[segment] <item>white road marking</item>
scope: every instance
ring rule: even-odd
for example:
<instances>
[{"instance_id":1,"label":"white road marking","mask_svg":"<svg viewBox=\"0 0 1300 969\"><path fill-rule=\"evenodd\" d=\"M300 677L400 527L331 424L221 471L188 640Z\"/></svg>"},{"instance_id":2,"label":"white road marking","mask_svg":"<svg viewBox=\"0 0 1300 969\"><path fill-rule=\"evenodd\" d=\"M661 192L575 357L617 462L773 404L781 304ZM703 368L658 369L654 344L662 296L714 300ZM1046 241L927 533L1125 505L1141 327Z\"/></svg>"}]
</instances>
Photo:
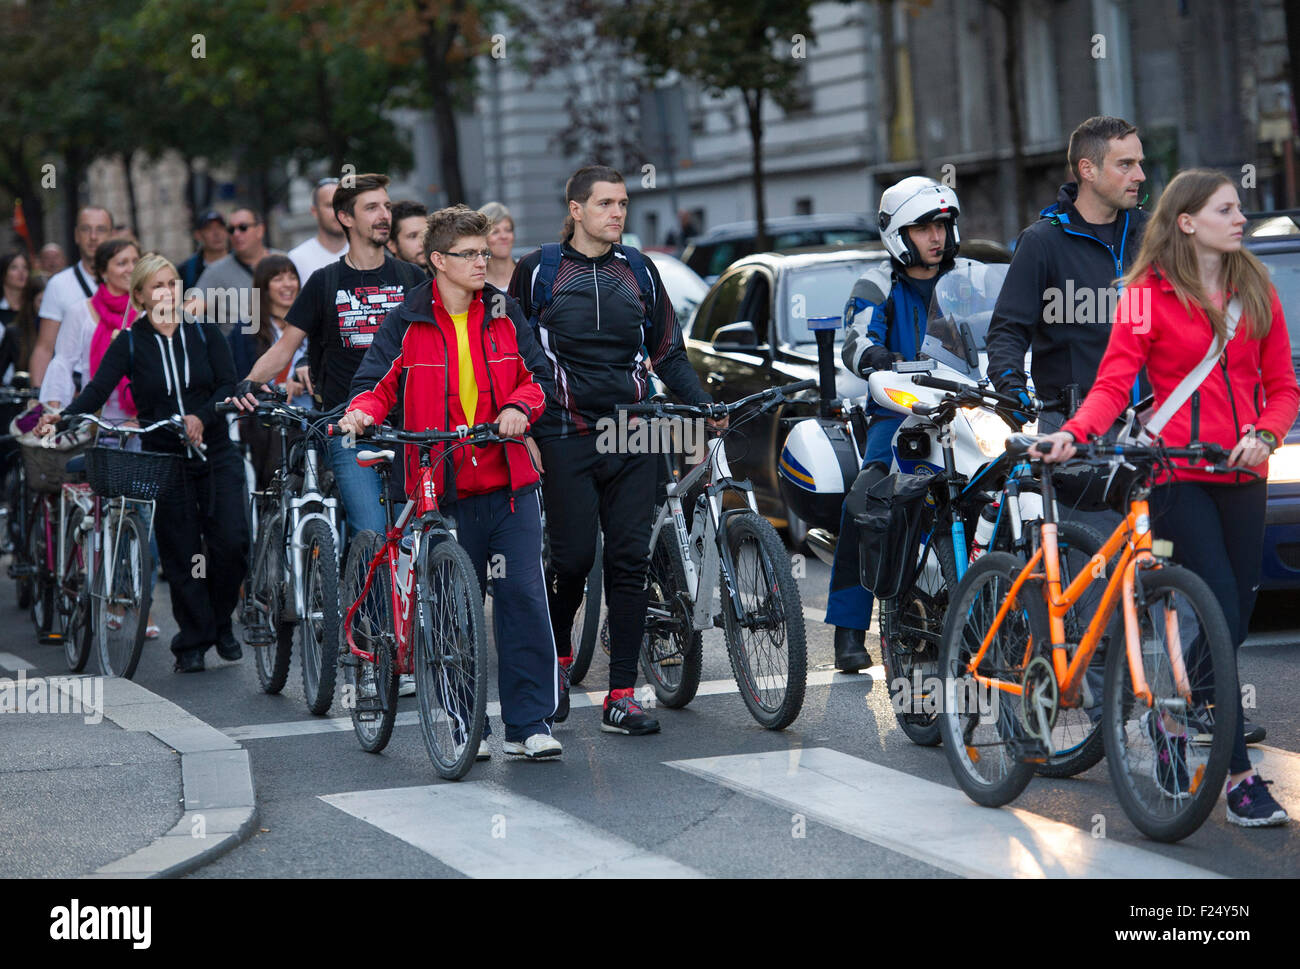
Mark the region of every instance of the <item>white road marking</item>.
<instances>
[{"instance_id":1,"label":"white road marking","mask_svg":"<svg viewBox=\"0 0 1300 969\"><path fill-rule=\"evenodd\" d=\"M1174 861L1138 847L1092 836L1089 832L1015 808L992 810L976 806L960 791L824 747L667 762L671 766L821 822L846 833L942 869L969 877L1050 877L1203 878L1220 877L1216 873Z\"/></svg>"},{"instance_id":2,"label":"white road marking","mask_svg":"<svg viewBox=\"0 0 1300 969\"><path fill-rule=\"evenodd\" d=\"M350 717L322 718L246 725L222 728L226 736L237 741L290 737L336 732L350 732L353 728ZM831 671L814 670L807 673L807 686L858 684L859 688L870 689L861 677L848 676ZM729 678L701 682L696 696L717 696L737 693L738 689L734 679ZM606 690L588 692L572 692L570 699L571 709L598 707L603 704ZM419 721L418 711L399 712L394 723L398 727L417 725ZM883 666L877 665L865 671L874 681L882 681L884 677ZM488 717L500 718L500 703L492 700L487 707Z\"/></svg>"},{"instance_id":3,"label":"white road marking","mask_svg":"<svg viewBox=\"0 0 1300 969\"><path fill-rule=\"evenodd\" d=\"M16 672L23 670L32 670L36 668L33 664L12 653L6 652L0 652L0 667Z\"/></svg>"},{"instance_id":4,"label":"white road marking","mask_svg":"<svg viewBox=\"0 0 1300 969\"><path fill-rule=\"evenodd\" d=\"M617 837L560 810L485 781L464 783L352 792L320 796L323 801L431 855L443 863L471 877L543 878L616 877L703 878L700 872Z\"/></svg>"}]
</instances>

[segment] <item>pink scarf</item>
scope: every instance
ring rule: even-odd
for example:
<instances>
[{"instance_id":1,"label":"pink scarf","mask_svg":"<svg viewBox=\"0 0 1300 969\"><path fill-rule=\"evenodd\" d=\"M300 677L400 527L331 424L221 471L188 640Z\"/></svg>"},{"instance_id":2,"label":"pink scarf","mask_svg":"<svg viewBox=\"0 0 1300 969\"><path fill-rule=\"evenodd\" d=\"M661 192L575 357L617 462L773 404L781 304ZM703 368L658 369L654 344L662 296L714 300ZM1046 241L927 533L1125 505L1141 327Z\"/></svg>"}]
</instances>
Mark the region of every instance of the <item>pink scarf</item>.
<instances>
[{"instance_id":1,"label":"pink scarf","mask_svg":"<svg viewBox=\"0 0 1300 969\"><path fill-rule=\"evenodd\" d=\"M106 285L100 285L90 301L98 320L90 345L90 362L91 378L98 369L100 363L110 344L119 331L130 324L126 317L130 294L125 292L117 296L111 294ZM128 415L134 416L137 412L130 389L129 379L124 378L117 387L119 404Z\"/></svg>"}]
</instances>

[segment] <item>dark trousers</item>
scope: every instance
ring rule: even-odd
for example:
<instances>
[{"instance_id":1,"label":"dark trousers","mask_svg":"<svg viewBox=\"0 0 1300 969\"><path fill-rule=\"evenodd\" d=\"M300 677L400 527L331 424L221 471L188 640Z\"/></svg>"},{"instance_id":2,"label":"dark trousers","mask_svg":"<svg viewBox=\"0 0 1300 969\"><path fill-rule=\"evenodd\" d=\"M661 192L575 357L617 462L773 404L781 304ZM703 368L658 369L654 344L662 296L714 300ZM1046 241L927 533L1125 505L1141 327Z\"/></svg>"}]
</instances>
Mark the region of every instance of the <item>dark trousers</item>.
<instances>
[{"instance_id":1,"label":"dark trousers","mask_svg":"<svg viewBox=\"0 0 1300 969\"><path fill-rule=\"evenodd\" d=\"M498 658L498 686L506 741L520 742L537 733L550 733L549 719L555 714L559 698L558 664L555 645L551 638L546 587L542 565L542 529L540 496L536 493L519 495L512 505L509 493L504 490L460 499L447 511L455 518L459 543L466 549L474 566L481 591L486 589L485 579L491 577L493 585L493 626Z\"/></svg>"},{"instance_id":2,"label":"dark trousers","mask_svg":"<svg viewBox=\"0 0 1300 969\"><path fill-rule=\"evenodd\" d=\"M596 434L549 440L540 444L545 469L544 496L551 553L550 610L554 639L561 656L571 655L572 622L594 559L598 526L604 533L603 569L608 606L610 642L610 690L635 687L638 656L644 632L647 602L646 577L649 558L648 547L661 454L599 453Z\"/></svg>"},{"instance_id":3,"label":"dark trousers","mask_svg":"<svg viewBox=\"0 0 1300 969\"><path fill-rule=\"evenodd\" d=\"M1261 571L1267 485L1264 481L1245 484L1206 484L1187 482L1164 485L1153 489L1150 501L1153 536L1174 541L1173 560L1201 577L1211 588L1222 610L1235 653L1247 636ZM1239 724L1229 768L1233 774L1252 769L1240 724L1242 712L1239 691L1237 697Z\"/></svg>"},{"instance_id":4,"label":"dark trousers","mask_svg":"<svg viewBox=\"0 0 1300 969\"><path fill-rule=\"evenodd\" d=\"M186 460L181 478L157 504L155 528L162 567L167 578L173 614L181 630L172 642L172 651L204 650L232 632L232 616L248 566L249 533L244 507L248 500L241 457L227 441L220 448L211 443L206 462Z\"/></svg>"}]
</instances>

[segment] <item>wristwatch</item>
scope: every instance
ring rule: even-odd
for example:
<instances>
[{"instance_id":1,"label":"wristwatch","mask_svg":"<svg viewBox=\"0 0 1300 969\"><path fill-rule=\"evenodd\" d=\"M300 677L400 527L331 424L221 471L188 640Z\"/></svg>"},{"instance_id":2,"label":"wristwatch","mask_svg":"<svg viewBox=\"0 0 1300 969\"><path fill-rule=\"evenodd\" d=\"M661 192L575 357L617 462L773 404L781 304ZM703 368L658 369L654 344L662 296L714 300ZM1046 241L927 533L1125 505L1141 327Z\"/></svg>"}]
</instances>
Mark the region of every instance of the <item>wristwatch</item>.
<instances>
[{"instance_id":1,"label":"wristwatch","mask_svg":"<svg viewBox=\"0 0 1300 969\"><path fill-rule=\"evenodd\" d=\"M1276 450L1279 444L1278 438L1273 432L1263 429L1259 429L1255 431L1256 437L1264 443L1269 449L1271 453Z\"/></svg>"}]
</instances>

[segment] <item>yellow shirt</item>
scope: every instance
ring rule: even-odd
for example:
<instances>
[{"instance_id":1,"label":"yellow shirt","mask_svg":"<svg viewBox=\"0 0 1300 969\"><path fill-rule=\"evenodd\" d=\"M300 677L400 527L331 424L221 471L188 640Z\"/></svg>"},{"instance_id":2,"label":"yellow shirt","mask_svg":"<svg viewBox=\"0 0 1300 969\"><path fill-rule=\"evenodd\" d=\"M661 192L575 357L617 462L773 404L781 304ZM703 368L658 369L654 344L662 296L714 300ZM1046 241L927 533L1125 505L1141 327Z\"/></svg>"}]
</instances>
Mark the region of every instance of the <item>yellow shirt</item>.
<instances>
[{"instance_id":1,"label":"yellow shirt","mask_svg":"<svg viewBox=\"0 0 1300 969\"><path fill-rule=\"evenodd\" d=\"M469 342L468 325L468 312L460 314L451 314L456 333L459 368L459 396L465 416L467 424L473 425L475 420L478 392Z\"/></svg>"}]
</instances>

